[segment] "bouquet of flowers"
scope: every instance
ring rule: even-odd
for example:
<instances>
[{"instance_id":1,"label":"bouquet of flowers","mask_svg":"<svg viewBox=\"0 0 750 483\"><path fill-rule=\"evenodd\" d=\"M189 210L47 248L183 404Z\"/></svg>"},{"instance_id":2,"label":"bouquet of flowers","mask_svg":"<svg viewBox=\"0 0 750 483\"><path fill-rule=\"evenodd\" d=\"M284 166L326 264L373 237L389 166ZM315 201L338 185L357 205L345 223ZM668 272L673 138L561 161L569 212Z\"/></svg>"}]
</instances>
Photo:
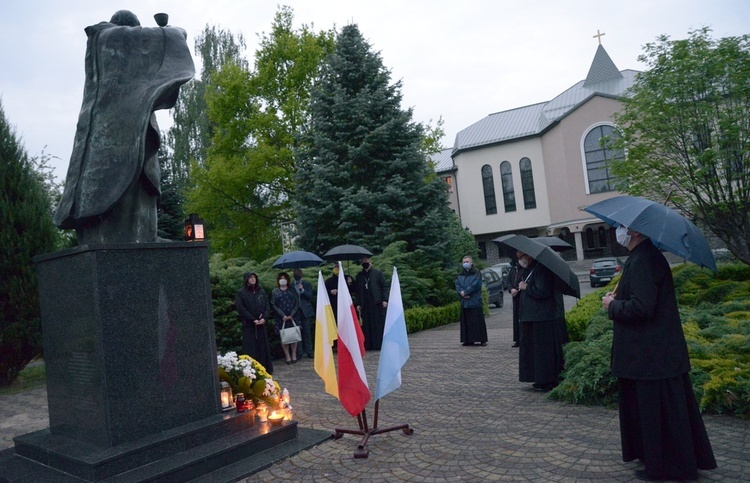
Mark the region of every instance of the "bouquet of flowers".
<instances>
[{"instance_id":1,"label":"bouquet of flowers","mask_svg":"<svg viewBox=\"0 0 750 483\"><path fill-rule=\"evenodd\" d=\"M247 399L252 399L255 404L262 400L272 405L279 397L281 391L279 384L274 381L272 377L260 363L245 354L238 356L236 352L231 351L222 356L217 356L219 377L221 381L226 381L231 387L234 394L243 393Z\"/></svg>"}]
</instances>

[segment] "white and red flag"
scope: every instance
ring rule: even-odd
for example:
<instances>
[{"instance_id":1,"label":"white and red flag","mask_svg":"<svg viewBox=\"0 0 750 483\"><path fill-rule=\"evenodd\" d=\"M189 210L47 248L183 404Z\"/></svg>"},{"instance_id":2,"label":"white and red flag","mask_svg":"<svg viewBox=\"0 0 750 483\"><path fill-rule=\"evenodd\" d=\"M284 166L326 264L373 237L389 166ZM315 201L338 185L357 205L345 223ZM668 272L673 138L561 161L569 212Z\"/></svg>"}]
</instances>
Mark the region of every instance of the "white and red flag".
<instances>
[{"instance_id":1,"label":"white and red flag","mask_svg":"<svg viewBox=\"0 0 750 483\"><path fill-rule=\"evenodd\" d=\"M362 412L371 398L363 362L364 346L364 336L360 327L357 316L346 281L343 268L339 261L338 298L337 310L338 318L338 378L339 398L342 405L352 416L356 416Z\"/></svg>"}]
</instances>

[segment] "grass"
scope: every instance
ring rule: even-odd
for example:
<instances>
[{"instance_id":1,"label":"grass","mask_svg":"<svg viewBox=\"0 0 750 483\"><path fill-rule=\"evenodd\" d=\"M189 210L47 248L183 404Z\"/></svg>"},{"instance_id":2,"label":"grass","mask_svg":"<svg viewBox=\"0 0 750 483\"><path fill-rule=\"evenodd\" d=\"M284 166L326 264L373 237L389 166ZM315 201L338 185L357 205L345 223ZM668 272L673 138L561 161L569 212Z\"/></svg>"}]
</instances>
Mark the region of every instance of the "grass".
<instances>
[{"instance_id":1,"label":"grass","mask_svg":"<svg viewBox=\"0 0 750 483\"><path fill-rule=\"evenodd\" d=\"M8 387L0 387L0 396L17 393L40 386L44 385L46 381L44 364L38 364L33 362L20 371L19 375L15 381Z\"/></svg>"}]
</instances>

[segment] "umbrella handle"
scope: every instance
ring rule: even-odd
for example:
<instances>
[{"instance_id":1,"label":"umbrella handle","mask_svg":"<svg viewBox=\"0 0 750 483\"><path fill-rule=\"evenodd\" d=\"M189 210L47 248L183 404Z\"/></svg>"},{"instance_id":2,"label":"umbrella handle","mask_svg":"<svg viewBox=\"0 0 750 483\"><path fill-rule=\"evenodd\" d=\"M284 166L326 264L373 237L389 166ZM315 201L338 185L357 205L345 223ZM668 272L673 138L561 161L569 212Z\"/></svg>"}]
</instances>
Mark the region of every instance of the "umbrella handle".
<instances>
[{"instance_id":1,"label":"umbrella handle","mask_svg":"<svg viewBox=\"0 0 750 483\"><path fill-rule=\"evenodd\" d=\"M611 293L611 297L614 298L615 298L617 291L617 289L619 285L619 280L613 289L613 291Z\"/></svg>"}]
</instances>

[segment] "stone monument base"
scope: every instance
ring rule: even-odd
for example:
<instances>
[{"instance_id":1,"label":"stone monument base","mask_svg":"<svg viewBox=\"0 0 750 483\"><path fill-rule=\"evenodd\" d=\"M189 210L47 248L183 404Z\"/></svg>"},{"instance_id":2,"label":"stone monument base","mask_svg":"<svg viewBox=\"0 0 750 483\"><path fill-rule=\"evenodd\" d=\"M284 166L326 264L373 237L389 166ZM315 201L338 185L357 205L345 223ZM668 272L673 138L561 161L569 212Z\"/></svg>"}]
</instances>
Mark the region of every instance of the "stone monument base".
<instances>
[{"instance_id":1,"label":"stone monument base","mask_svg":"<svg viewBox=\"0 0 750 483\"><path fill-rule=\"evenodd\" d=\"M279 460L330 439L330 432L298 428L296 421L285 422L279 427L257 422L253 413L237 413L233 411L143 438L139 440L108 448L102 448L45 430L30 433L14 438L15 448L0 452L0 481L16 482L39 481L121 481L126 482L157 481L187 481L199 479L208 482L235 481L265 468Z\"/></svg>"},{"instance_id":2,"label":"stone monument base","mask_svg":"<svg viewBox=\"0 0 750 483\"><path fill-rule=\"evenodd\" d=\"M296 421L272 427L267 423L255 423L254 413L222 412L219 395L218 372L208 262L208 242L86 245L34 258L38 272L50 428L14 437L15 449L0 452L0 481L184 481L210 474L209 481L234 480L254 471L250 460L259 458L269 464L285 453L276 447L285 446L287 455L331 437L329 433L315 432L300 440Z\"/></svg>"}]
</instances>

